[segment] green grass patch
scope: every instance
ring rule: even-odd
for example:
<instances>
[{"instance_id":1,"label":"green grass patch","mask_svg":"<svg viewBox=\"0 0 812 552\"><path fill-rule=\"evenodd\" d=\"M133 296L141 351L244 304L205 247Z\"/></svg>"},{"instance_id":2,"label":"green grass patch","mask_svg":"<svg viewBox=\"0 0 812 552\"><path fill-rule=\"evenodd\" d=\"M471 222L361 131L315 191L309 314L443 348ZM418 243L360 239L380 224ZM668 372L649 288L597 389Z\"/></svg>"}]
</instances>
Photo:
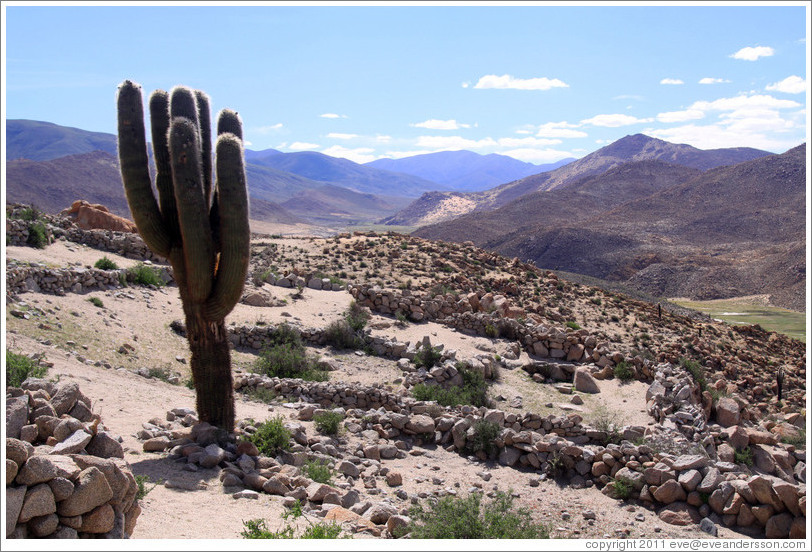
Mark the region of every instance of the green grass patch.
<instances>
[{"instance_id":1,"label":"green grass patch","mask_svg":"<svg viewBox=\"0 0 812 552\"><path fill-rule=\"evenodd\" d=\"M90 303L99 308L104 308L104 306L103 301L99 298L95 297L91 297L87 299Z\"/></svg>"},{"instance_id":2,"label":"green grass patch","mask_svg":"<svg viewBox=\"0 0 812 552\"><path fill-rule=\"evenodd\" d=\"M280 415L277 416L259 424L256 432L250 435L247 439L256 445L260 453L267 456L274 457L280 452L290 448L291 431L284 426L284 418Z\"/></svg>"},{"instance_id":3,"label":"green grass patch","mask_svg":"<svg viewBox=\"0 0 812 552\"><path fill-rule=\"evenodd\" d=\"M334 472L327 462L315 460L309 460L302 466L302 470L306 476L316 482L324 484L329 484L331 483Z\"/></svg>"},{"instance_id":4,"label":"green grass patch","mask_svg":"<svg viewBox=\"0 0 812 552\"><path fill-rule=\"evenodd\" d=\"M457 369L463 377L463 384L459 386L454 386L447 388L436 385L417 384L411 389L412 396L418 401L436 401L439 405L446 406L469 405L478 406L489 406L490 402L487 396L487 385L482 374L471 369L457 365Z\"/></svg>"},{"instance_id":5,"label":"green grass patch","mask_svg":"<svg viewBox=\"0 0 812 552\"><path fill-rule=\"evenodd\" d=\"M102 270L115 270L119 268L117 264L106 256L104 256L95 262L94 267Z\"/></svg>"},{"instance_id":6,"label":"green grass patch","mask_svg":"<svg viewBox=\"0 0 812 552\"><path fill-rule=\"evenodd\" d=\"M160 287L164 285L159 269L153 266L142 263L139 263L128 270L135 284L145 286L153 286Z\"/></svg>"},{"instance_id":7,"label":"green grass patch","mask_svg":"<svg viewBox=\"0 0 812 552\"><path fill-rule=\"evenodd\" d=\"M337 435L341 427L341 423L344 419L344 415L339 412L331 411L326 411L314 415L313 419L316 428L318 432L327 435Z\"/></svg>"},{"instance_id":8,"label":"green grass patch","mask_svg":"<svg viewBox=\"0 0 812 552\"><path fill-rule=\"evenodd\" d=\"M759 305L736 299L727 299L723 300L701 301L673 301L683 307L699 311L712 317L733 325L750 325L757 324L766 330L778 332L806 343L806 316L804 312L798 312L780 308Z\"/></svg>"},{"instance_id":9,"label":"green grass patch","mask_svg":"<svg viewBox=\"0 0 812 552\"><path fill-rule=\"evenodd\" d=\"M254 372L263 374L270 377L287 378L296 378L308 381L325 381L329 379L326 371L318 369L316 359L307 353L301 341L301 337L295 338L296 333L289 333L279 338L280 340L291 339L291 341L283 341L262 350L254 365Z\"/></svg>"}]
</instances>

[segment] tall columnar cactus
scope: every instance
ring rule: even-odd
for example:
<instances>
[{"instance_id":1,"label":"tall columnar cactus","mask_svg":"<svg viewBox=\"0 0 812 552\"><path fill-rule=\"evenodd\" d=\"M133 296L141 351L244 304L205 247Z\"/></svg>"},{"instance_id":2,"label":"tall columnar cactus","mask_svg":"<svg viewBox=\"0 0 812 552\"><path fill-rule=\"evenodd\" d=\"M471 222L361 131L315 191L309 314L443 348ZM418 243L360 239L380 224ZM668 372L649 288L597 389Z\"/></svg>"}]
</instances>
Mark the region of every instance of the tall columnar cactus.
<instances>
[{"instance_id":1,"label":"tall columnar cactus","mask_svg":"<svg viewBox=\"0 0 812 552\"><path fill-rule=\"evenodd\" d=\"M182 300L191 355L191 366L200 419L230 431L234 426L234 401L229 349L224 319L241 297L249 259L250 236L241 122L236 112L223 109L218 117L215 157L215 182L212 186L211 120L208 97L202 92L176 86L170 93L157 89L150 98L151 127L158 199L153 192L148 159L141 86L126 80L118 89L118 141L121 172L128 203L139 232L150 249L171 263Z\"/></svg>"}]
</instances>

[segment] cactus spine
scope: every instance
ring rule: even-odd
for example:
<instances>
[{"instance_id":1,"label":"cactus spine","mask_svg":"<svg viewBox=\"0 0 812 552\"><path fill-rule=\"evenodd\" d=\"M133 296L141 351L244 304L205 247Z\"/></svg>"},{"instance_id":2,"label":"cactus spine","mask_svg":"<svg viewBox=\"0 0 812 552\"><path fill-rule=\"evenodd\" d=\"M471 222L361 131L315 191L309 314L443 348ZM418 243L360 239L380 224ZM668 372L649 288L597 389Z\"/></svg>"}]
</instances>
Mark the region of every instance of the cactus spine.
<instances>
[{"instance_id":1,"label":"cactus spine","mask_svg":"<svg viewBox=\"0 0 812 552\"><path fill-rule=\"evenodd\" d=\"M138 230L147 245L171 263L183 305L191 354L191 366L197 399L197 410L201 420L231 431L234 426L234 402L229 349L224 320L241 296L249 260L250 234L241 122L235 111L223 110L218 117L218 134L215 149L215 182L212 186L211 123L208 98L204 93L178 86L169 93L157 89L150 98L151 127L158 199L154 194L149 170L141 86L126 80L118 89L118 143L121 172L128 203Z\"/></svg>"}]
</instances>

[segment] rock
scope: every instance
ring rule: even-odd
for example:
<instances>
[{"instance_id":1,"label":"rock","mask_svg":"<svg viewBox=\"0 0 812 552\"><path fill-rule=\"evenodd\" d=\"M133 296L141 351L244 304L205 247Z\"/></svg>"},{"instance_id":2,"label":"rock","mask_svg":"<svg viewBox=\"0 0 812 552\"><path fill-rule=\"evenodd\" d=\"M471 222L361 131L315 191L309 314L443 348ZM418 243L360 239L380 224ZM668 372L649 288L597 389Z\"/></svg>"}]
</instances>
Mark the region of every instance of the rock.
<instances>
[{"instance_id":1,"label":"rock","mask_svg":"<svg viewBox=\"0 0 812 552\"><path fill-rule=\"evenodd\" d=\"M752 491L757 501L762 504L770 506L776 512L782 512L785 508L784 504L776 492L773 487L773 483L777 479L767 476L756 475L747 480L748 485Z\"/></svg>"},{"instance_id":2,"label":"rock","mask_svg":"<svg viewBox=\"0 0 812 552\"><path fill-rule=\"evenodd\" d=\"M22 428L27 424L29 415L28 398L27 394L21 397L9 398L6 403L6 434L7 438L12 438L16 439L20 437Z\"/></svg>"},{"instance_id":3,"label":"rock","mask_svg":"<svg viewBox=\"0 0 812 552\"><path fill-rule=\"evenodd\" d=\"M29 456L33 454L33 447L24 441L14 438L6 438L6 459L14 462L17 466L17 472L25 464Z\"/></svg>"},{"instance_id":4,"label":"rock","mask_svg":"<svg viewBox=\"0 0 812 552\"><path fill-rule=\"evenodd\" d=\"M662 508L658 513L658 517L664 522L672 525L683 526L700 523L701 519L697 509L683 502L674 502Z\"/></svg>"},{"instance_id":5,"label":"rock","mask_svg":"<svg viewBox=\"0 0 812 552\"><path fill-rule=\"evenodd\" d=\"M169 437L165 436L161 436L148 439L144 441L142 449L146 452L160 452L165 450L168 448L170 441Z\"/></svg>"},{"instance_id":6,"label":"rock","mask_svg":"<svg viewBox=\"0 0 812 552\"><path fill-rule=\"evenodd\" d=\"M397 515L398 513L396 509L392 506L384 503L376 503L366 512L366 516L374 523L378 525L385 524L392 515Z\"/></svg>"},{"instance_id":7,"label":"rock","mask_svg":"<svg viewBox=\"0 0 812 552\"><path fill-rule=\"evenodd\" d=\"M259 498L259 493L253 490L247 489L232 494L232 498L237 499L245 498L248 499L253 499L255 500Z\"/></svg>"},{"instance_id":8,"label":"rock","mask_svg":"<svg viewBox=\"0 0 812 552\"><path fill-rule=\"evenodd\" d=\"M124 454L122 444L116 438L106 431L99 431L93 437L85 449L89 455L104 458L123 458Z\"/></svg>"},{"instance_id":9,"label":"rock","mask_svg":"<svg viewBox=\"0 0 812 552\"><path fill-rule=\"evenodd\" d=\"M793 539L806 539L806 526L805 517L798 517L793 519L790 530L788 538Z\"/></svg>"},{"instance_id":10,"label":"rock","mask_svg":"<svg viewBox=\"0 0 812 552\"><path fill-rule=\"evenodd\" d=\"M78 531L88 533L105 533L113 529L115 522L115 513L112 507L108 504L102 504L88 513L82 515L82 525Z\"/></svg>"},{"instance_id":11,"label":"rock","mask_svg":"<svg viewBox=\"0 0 812 552\"><path fill-rule=\"evenodd\" d=\"M624 466L624 467L617 471L614 478L624 480L631 484L636 491L640 491L645 483L645 478L644 474L628 468Z\"/></svg>"},{"instance_id":12,"label":"rock","mask_svg":"<svg viewBox=\"0 0 812 552\"><path fill-rule=\"evenodd\" d=\"M11 487L7 486L5 493L6 527L6 537L8 537L13 533L23 506L26 495L27 487L23 486L17 487Z\"/></svg>"},{"instance_id":13,"label":"rock","mask_svg":"<svg viewBox=\"0 0 812 552\"><path fill-rule=\"evenodd\" d=\"M57 513L61 516L73 516L83 514L113 499L113 493L102 471L95 467L90 467L80 472L76 480L74 493L68 498L60 503L57 508Z\"/></svg>"},{"instance_id":14,"label":"rock","mask_svg":"<svg viewBox=\"0 0 812 552\"><path fill-rule=\"evenodd\" d=\"M16 483L24 485L34 485L38 483L46 482L57 477L63 477L70 480L74 480L78 476L81 471L79 467L70 457L61 455L39 455L30 457L19 472L16 479Z\"/></svg>"},{"instance_id":15,"label":"rock","mask_svg":"<svg viewBox=\"0 0 812 552\"><path fill-rule=\"evenodd\" d=\"M85 449L85 446L89 444L93 437L82 429L77 430L65 440L55 445L53 451L54 454L64 454L66 455L80 452Z\"/></svg>"},{"instance_id":16,"label":"rock","mask_svg":"<svg viewBox=\"0 0 812 552\"><path fill-rule=\"evenodd\" d=\"M22 508L17 521L24 524L34 517L45 516L56 512L56 504L53 493L47 484L43 483L31 487L27 490Z\"/></svg>"},{"instance_id":17,"label":"rock","mask_svg":"<svg viewBox=\"0 0 812 552\"><path fill-rule=\"evenodd\" d=\"M799 502L799 487L785 481L779 481L777 480L773 482L772 487L784 505L791 514L795 516L801 516L805 514L801 510Z\"/></svg>"},{"instance_id":18,"label":"rock","mask_svg":"<svg viewBox=\"0 0 812 552\"><path fill-rule=\"evenodd\" d=\"M52 534L50 538L57 539L78 539L78 534L76 530L72 528L63 526L57 529L57 531Z\"/></svg>"},{"instance_id":19,"label":"rock","mask_svg":"<svg viewBox=\"0 0 812 552\"><path fill-rule=\"evenodd\" d=\"M50 536L56 531L59 525L59 517L54 513L45 516L34 518L28 522L27 527L34 537L43 538Z\"/></svg>"},{"instance_id":20,"label":"rock","mask_svg":"<svg viewBox=\"0 0 812 552\"><path fill-rule=\"evenodd\" d=\"M701 468L707 466L709 459L703 455L681 455L675 459L672 466L675 471L681 471Z\"/></svg>"},{"instance_id":21,"label":"rock","mask_svg":"<svg viewBox=\"0 0 812 552\"><path fill-rule=\"evenodd\" d=\"M337 489L325 484L315 482L307 486L306 490L308 499L312 502L323 502L325 496L330 493L334 492L338 492Z\"/></svg>"},{"instance_id":22,"label":"rock","mask_svg":"<svg viewBox=\"0 0 812 552\"><path fill-rule=\"evenodd\" d=\"M769 518L765 527L765 536L769 539L783 539L788 537L793 521L793 516L788 513L780 513Z\"/></svg>"},{"instance_id":23,"label":"rock","mask_svg":"<svg viewBox=\"0 0 812 552\"><path fill-rule=\"evenodd\" d=\"M73 202L71 207L60 212L61 215L71 218L78 227L85 230L100 229L131 233L137 233L137 229L134 223L122 217L112 214L104 205L98 204L92 204L84 200L78 200Z\"/></svg>"},{"instance_id":24,"label":"rock","mask_svg":"<svg viewBox=\"0 0 812 552\"><path fill-rule=\"evenodd\" d=\"M49 481L48 484L51 488L56 502L60 502L72 495L75 485L69 480L62 477L58 477Z\"/></svg>"},{"instance_id":25,"label":"rock","mask_svg":"<svg viewBox=\"0 0 812 552\"><path fill-rule=\"evenodd\" d=\"M700 483L696 488L697 491L703 493L709 493L713 492L722 480L722 476L719 470L715 467L711 467L706 474Z\"/></svg>"},{"instance_id":26,"label":"rock","mask_svg":"<svg viewBox=\"0 0 812 552\"><path fill-rule=\"evenodd\" d=\"M399 515L393 515L389 517L386 523L386 527L390 534L397 537L402 536L401 532L411 523L411 519L407 516Z\"/></svg>"},{"instance_id":27,"label":"rock","mask_svg":"<svg viewBox=\"0 0 812 552\"><path fill-rule=\"evenodd\" d=\"M283 496L291 490L287 476L276 475L271 477L263 484L262 489L265 492L269 494Z\"/></svg>"},{"instance_id":28,"label":"rock","mask_svg":"<svg viewBox=\"0 0 812 552\"><path fill-rule=\"evenodd\" d=\"M134 495L137 491L137 485L133 477L127 477L125 473L130 473L128 465L122 459L108 459L96 457L88 455L74 455L72 458L82 470L92 467L99 469L104 475L113 493L113 497L110 503L115 506L122 502L130 490Z\"/></svg>"},{"instance_id":29,"label":"rock","mask_svg":"<svg viewBox=\"0 0 812 552\"><path fill-rule=\"evenodd\" d=\"M591 393L589 394L601 393L597 383L590 373L587 368L580 367L575 370L573 385L575 390L584 393Z\"/></svg>"},{"instance_id":30,"label":"rock","mask_svg":"<svg viewBox=\"0 0 812 552\"><path fill-rule=\"evenodd\" d=\"M498 459L500 464L507 466L512 466L516 464L523 453L522 451L518 449L511 446L506 446L500 451Z\"/></svg>"},{"instance_id":31,"label":"rock","mask_svg":"<svg viewBox=\"0 0 812 552\"><path fill-rule=\"evenodd\" d=\"M242 441L238 443L236 451L237 456L240 456L244 454L251 456L259 456L259 451L257 447L253 442L249 441Z\"/></svg>"},{"instance_id":32,"label":"rock","mask_svg":"<svg viewBox=\"0 0 812 552\"><path fill-rule=\"evenodd\" d=\"M351 462L344 460L336 468L338 472L343 474L349 477L358 478L360 475L360 469L356 465Z\"/></svg>"},{"instance_id":33,"label":"rock","mask_svg":"<svg viewBox=\"0 0 812 552\"><path fill-rule=\"evenodd\" d=\"M654 498L658 501L665 504L670 504L676 502L683 502L686 500L687 496L685 491L678 481L671 479L660 485L653 493Z\"/></svg>"},{"instance_id":34,"label":"rock","mask_svg":"<svg viewBox=\"0 0 812 552\"><path fill-rule=\"evenodd\" d=\"M712 536L717 537L718 535L718 529L716 525L709 518L705 517L700 522L700 530L704 531Z\"/></svg>"},{"instance_id":35,"label":"rock","mask_svg":"<svg viewBox=\"0 0 812 552\"><path fill-rule=\"evenodd\" d=\"M210 444L204 448L204 454L199 461L199 465L204 468L213 468L220 464L226 458L226 451L216 444Z\"/></svg>"},{"instance_id":36,"label":"rock","mask_svg":"<svg viewBox=\"0 0 812 552\"><path fill-rule=\"evenodd\" d=\"M721 397L716 404L716 419L719 424L724 427L731 427L739 424L741 420L741 413L739 405L734 399L727 397Z\"/></svg>"},{"instance_id":37,"label":"rock","mask_svg":"<svg viewBox=\"0 0 812 552\"><path fill-rule=\"evenodd\" d=\"M398 472L390 472L385 475L387 486L394 487L402 485L402 475Z\"/></svg>"},{"instance_id":38,"label":"rock","mask_svg":"<svg viewBox=\"0 0 812 552\"><path fill-rule=\"evenodd\" d=\"M737 425L728 428L726 431L728 436L728 445L736 450L740 450L747 446L750 443L747 431L741 425Z\"/></svg>"},{"instance_id":39,"label":"rock","mask_svg":"<svg viewBox=\"0 0 812 552\"><path fill-rule=\"evenodd\" d=\"M59 417L71 411L79 398L80 392L78 384L75 382L69 382L60 386L59 389L53 397L50 402L56 413L57 417Z\"/></svg>"},{"instance_id":40,"label":"rock","mask_svg":"<svg viewBox=\"0 0 812 552\"><path fill-rule=\"evenodd\" d=\"M12 483L17 474L19 468L17 463L10 459L6 458L5 462L6 464L6 477L7 485L13 484Z\"/></svg>"},{"instance_id":41,"label":"rock","mask_svg":"<svg viewBox=\"0 0 812 552\"><path fill-rule=\"evenodd\" d=\"M691 469L681 474L678 479L679 482L687 492L694 491L703 479L701 473L695 469Z\"/></svg>"},{"instance_id":42,"label":"rock","mask_svg":"<svg viewBox=\"0 0 812 552\"><path fill-rule=\"evenodd\" d=\"M413 415L406 424L405 429L416 434L424 434L433 433L435 430L435 425L434 421L431 417L423 415Z\"/></svg>"},{"instance_id":43,"label":"rock","mask_svg":"<svg viewBox=\"0 0 812 552\"><path fill-rule=\"evenodd\" d=\"M711 493L708 499L708 504L713 511L718 515L722 515L726 505L736 491L729 482L724 482L719 485L719 487Z\"/></svg>"}]
</instances>

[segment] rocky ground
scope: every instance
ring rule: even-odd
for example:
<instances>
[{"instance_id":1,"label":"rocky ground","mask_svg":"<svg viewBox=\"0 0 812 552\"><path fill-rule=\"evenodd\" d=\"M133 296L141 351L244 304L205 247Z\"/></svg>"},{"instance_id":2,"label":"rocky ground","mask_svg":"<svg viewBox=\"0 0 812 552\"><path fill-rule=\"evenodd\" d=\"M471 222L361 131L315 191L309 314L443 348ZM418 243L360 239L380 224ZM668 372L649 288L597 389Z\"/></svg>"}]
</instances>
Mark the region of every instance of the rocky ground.
<instances>
[{"instance_id":1,"label":"rocky ground","mask_svg":"<svg viewBox=\"0 0 812 552\"><path fill-rule=\"evenodd\" d=\"M259 299L238 305L226 320L231 327L272 326L285 322L307 328L322 328L341 317L354 297L345 291L286 288L267 283L268 274L330 277L341 286L360 282L417 294L435 290L463 295L478 290L507 295L512 305L548 324L576 323L631 358L635 354L654 363L689 358L703 359L709 382L722 398L735 397L752 424L761 420L765 432L806 414L804 345L757 328L732 328L708 320L686 317L642 302L552 278L525 265L469 247L430 242L399 235L347 235L331 238L283 238L266 235L253 239L251 277L245 296L258 295ZM145 475L157 483L144 500L132 538L239 538L245 519L265 519L272 530L283 527L284 497L265 492L236 494L240 489L223 485L224 470L185 463L166 451L146 452L144 428L168 424L168 411L194 408L194 393L184 385L189 376L187 342L168 328L183 316L176 287L131 287L58 294L27 291L7 297L6 322L7 347L12 351L41 356L50 365L48 378L77 382L111 432L122 436L125 457L135 475ZM237 419L259 421L279 414L302 429L304 448L335 447L335 466L355 457L366 475L359 477L337 473L332 481L343 496L354 490L359 495L355 505L388 503L399 513L423 497L502 490L515 493L517 504L528 507L536 519L549 525L553 538L712 538L697 525L675 526L659 517L651 501L611 499L595 485L576 489L528 467L507 466L494 459L485 461L433 443L418 443L413 436L382 439L381 432L353 428L334 438L319 435L301 405L284 396L265 402L237 393ZM426 337L464 359L484 355L506 359L488 392L496 409L521 416L530 411L543 416L577 413L587 424L610 420L620 426L652 427L658 424L648 413L646 392L652 381L621 382L612 378L597 381L600 393L563 393L551 383L540 382L520 366L533 361L525 350L515 354L513 340L470 335L435 321L418 323L375 312L368 325L372 335L416 344ZM330 381L374 387L399 396L408 396L403 367L397 360L309 345L311 353L332 358ZM86 267L105 255L124 268L138 261L59 239L44 250L21 246L6 247L7 263ZM359 450L400 440L402 454L376 461L356 455ZM249 347L233 350L233 367L244 374L251 371L258 353ZM719 517L715 523L720 538L750 538L764 533L722 524ZM366 528L356 519L344 526L355 538L380 536L385 525ZM775 397L775 373L768 366L786 367L783 402ZM313 521L331 509L313 505ZM201 523L201 505L213 513ZM364 425L348 411L348 422Z\"/></svg>"}]
</instances>

